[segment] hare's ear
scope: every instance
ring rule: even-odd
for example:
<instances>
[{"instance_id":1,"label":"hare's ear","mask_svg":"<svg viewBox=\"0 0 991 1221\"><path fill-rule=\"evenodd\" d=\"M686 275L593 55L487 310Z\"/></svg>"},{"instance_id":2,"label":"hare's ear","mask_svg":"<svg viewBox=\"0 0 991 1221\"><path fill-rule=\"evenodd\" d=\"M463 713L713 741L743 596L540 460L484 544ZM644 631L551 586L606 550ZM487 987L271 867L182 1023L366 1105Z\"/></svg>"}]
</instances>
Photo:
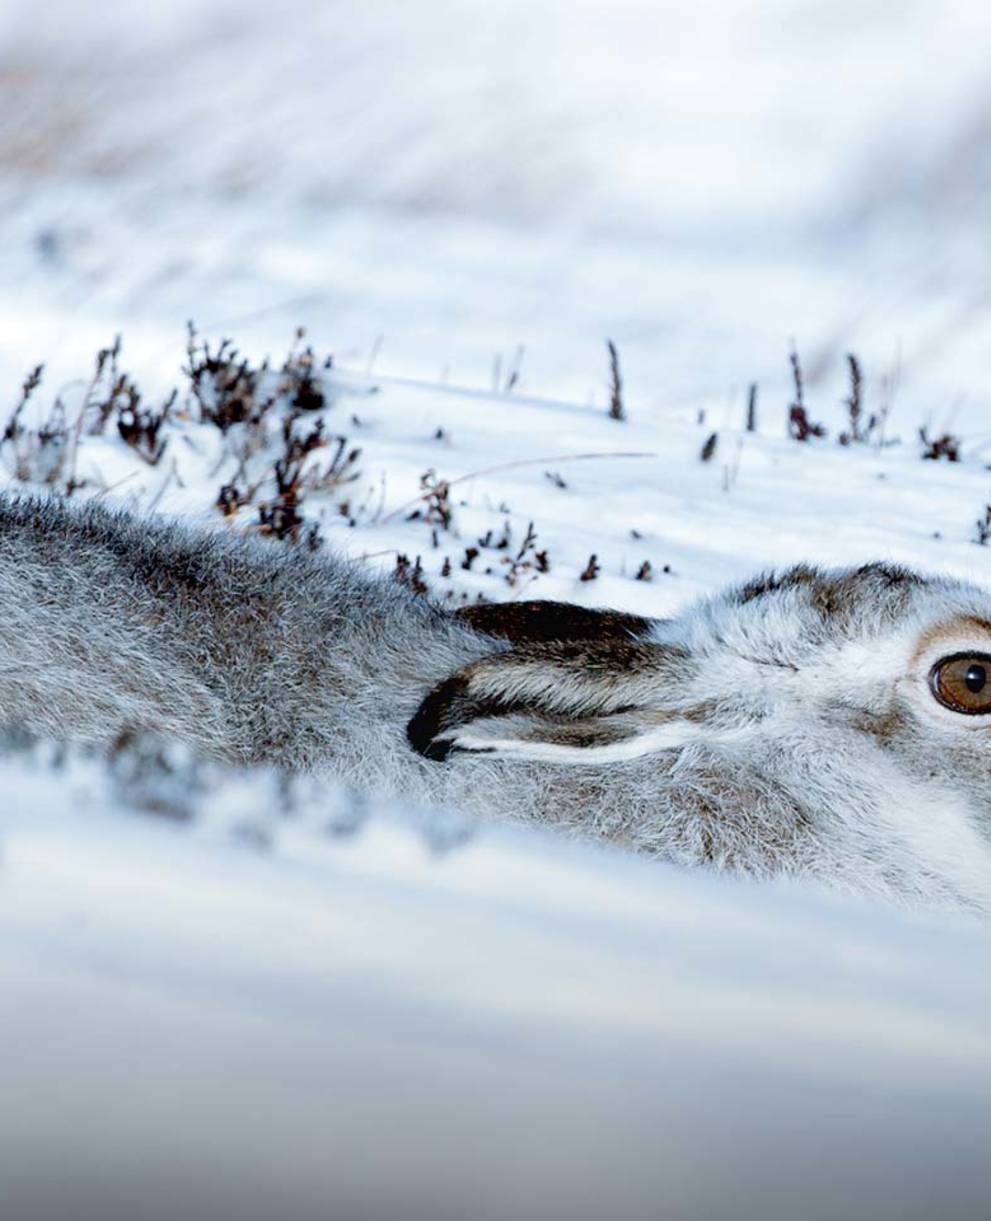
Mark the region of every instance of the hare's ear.
<instances>
[{"instance_id":1,"label":"hare's ear","mask_svg":"<svg viewBox=\"0 0 991 1221\"><path fill-rule=\"evenodd\" d=\"M461 608L455 612L456 618L483 634L508 640L514 644L585 640L596 641L637 639L647 635L653 622L643 617L612 610L591 609L568 603L536 600L527 602L481 603Z\"/></svg>"},{"instance_id":2,"label":"hare's ear","mask_svg":"<svg viewBox=\"0 0 991 1221\"><path fill-rule=\"evenodd\" d=\"M687 721L670 699L671 685L684 681L692 665L686 653L675 646L628 641L574 641L535 645L482 659L442 682L426 697L406 729L412 747L430 759L445 760L454 752L474 752L567 762L604 762L625 759L684 743L698 734L698 726Z\"/></svg>"}]
</instances>

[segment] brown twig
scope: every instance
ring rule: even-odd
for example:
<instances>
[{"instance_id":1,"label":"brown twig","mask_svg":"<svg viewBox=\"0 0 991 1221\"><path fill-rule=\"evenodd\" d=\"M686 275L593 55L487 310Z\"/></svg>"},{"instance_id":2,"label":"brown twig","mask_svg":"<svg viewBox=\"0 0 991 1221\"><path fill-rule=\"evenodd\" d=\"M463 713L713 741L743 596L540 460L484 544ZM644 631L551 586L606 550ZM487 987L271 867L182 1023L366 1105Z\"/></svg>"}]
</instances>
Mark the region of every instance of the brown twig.
<instances>
[{"instance_id":1,"label":"brown twig","mask_svg":"<svg viewBox=\"0 0 991 1221\"><path fill-rule=\"evenodd\" d=\"M618 351L614 342L610 339L607 343L610 359L610 404L608 413L610 418L621 422L627 419L622 399L622 382L620 372Z\"/></svg>"}]
</instances>

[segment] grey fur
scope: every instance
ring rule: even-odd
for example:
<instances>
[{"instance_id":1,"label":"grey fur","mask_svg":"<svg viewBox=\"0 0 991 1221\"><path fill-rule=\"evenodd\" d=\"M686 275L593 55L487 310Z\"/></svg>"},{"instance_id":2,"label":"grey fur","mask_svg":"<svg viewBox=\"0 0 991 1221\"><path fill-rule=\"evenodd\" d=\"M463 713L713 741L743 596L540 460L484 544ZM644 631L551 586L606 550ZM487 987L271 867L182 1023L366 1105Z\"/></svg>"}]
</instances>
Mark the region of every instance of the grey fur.
<instances>
[{"instance_id":1,"label":"grey fur","mask_svg":"<svg viewBox=\"0 0 991 1221\"><path fill-rule=\"evenodd\" d=\"M934 658L959 650L991 652L991 597L979 589L882 565L830 572L803 567L760 579L691 607L675 620L651 622L613 612L595 613L535 603L531 611L449 613L350 562L231 535L202 532L101 509L0 498L0 722L105 747L126 731L151 728L221 759L332 774L363 788L464 808L484 816L540 822L626 845L672 861L731 869L759 877L806 877L849 891L912 902L991 911L991 715L958 716L935 702L927 681Z\"/></svg>"}]
</instances>

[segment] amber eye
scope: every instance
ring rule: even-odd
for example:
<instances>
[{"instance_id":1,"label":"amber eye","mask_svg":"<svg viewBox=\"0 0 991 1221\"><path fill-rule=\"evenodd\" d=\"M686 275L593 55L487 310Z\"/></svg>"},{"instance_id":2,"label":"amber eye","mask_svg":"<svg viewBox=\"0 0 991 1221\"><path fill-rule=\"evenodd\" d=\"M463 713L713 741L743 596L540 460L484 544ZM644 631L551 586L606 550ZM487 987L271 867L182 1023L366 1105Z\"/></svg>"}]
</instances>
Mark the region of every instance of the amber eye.
<instances>
[{"instance_id":1,"label":"amber eye","mask_svg":"<svg viewBox=\"0 0 991 1221\"><path fill-rule=\"evenodd\" d=\"M970 715L991 713L991 656L979 654L958 654L939 660L930 671L930 687L937 700L952 711Z\"/></svg>"}]
</instances>

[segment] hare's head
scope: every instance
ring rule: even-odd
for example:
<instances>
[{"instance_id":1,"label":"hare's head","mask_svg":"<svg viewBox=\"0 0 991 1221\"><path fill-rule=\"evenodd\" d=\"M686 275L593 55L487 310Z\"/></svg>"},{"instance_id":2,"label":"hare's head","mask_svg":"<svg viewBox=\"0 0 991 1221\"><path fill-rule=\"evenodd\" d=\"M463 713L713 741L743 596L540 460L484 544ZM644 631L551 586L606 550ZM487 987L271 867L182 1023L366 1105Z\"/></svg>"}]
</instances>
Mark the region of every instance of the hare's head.
<instances>
[{"instance_id":1,"label":"hare's head","mask_svg":"<svg viewBox=\"0 0 991 1221\"><path fill-rule=\"evenodd\" d=\"M854 832L859 818L887 823L902 813L922 837L939 837L939 821L947 817L985 844L991 837L991 596L977 588L880 564L825 572L804 566L761 578L692 607L676 619L654 621L545 603L474 608L462 614L476 630L508 640L510 645L452 675L426 698L407 730L412 745L427 757L455 762L463 752L602 767L652 758L669 774L677 773L681 758L705 755L731 786L735 777L757 778L763 791L786 792L797 809L837 813Z\"/></svg>"}]
</instances>

